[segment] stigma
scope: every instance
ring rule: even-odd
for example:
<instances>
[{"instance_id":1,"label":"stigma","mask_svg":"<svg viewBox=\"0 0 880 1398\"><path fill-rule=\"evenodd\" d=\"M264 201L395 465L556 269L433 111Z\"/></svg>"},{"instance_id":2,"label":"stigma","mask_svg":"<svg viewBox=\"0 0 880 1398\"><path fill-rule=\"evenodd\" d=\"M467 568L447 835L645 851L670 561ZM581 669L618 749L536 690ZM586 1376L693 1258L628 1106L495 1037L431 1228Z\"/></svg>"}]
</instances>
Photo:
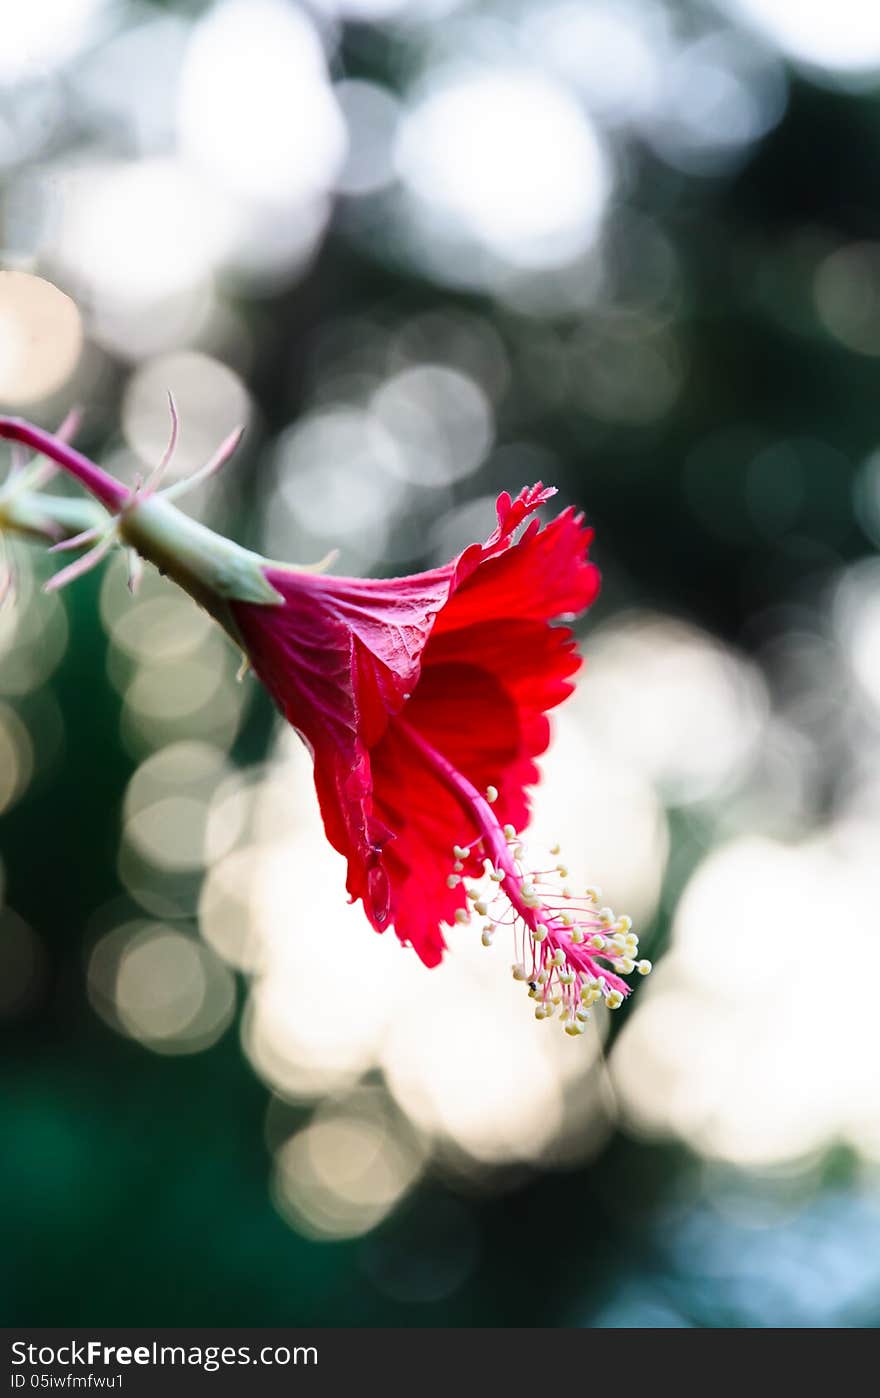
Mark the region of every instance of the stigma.
<instances>
[{"instance_id":1,"label":"stigma","mask_svg":"<svg viewBox=\"0 0 880 1398\"><path fill-rule=\"evenodd\" d=\"M627 915L618 916L603 902L600 888L589 887L579 894L570 886L568 869L554 846L549 866L535 870L528 861L523 841L512 825L501 823L494 810L501 788L491 785L482 793L415 729L407 724L407 735L457 800L474 835L455 844L451 851L449 888L460 889L465 897L455 913L455 922L466 924L479 917L482 945L491 948L500 932L512 938L514 948L513 979L524 984L538 1020L557 1019L571 1037L584 1034L594 1006L602 1002L609 1011L618 1009L632 990L625 976L650 973L651 963L639 955L639 940Z\"/></svg>"}]
</instances>

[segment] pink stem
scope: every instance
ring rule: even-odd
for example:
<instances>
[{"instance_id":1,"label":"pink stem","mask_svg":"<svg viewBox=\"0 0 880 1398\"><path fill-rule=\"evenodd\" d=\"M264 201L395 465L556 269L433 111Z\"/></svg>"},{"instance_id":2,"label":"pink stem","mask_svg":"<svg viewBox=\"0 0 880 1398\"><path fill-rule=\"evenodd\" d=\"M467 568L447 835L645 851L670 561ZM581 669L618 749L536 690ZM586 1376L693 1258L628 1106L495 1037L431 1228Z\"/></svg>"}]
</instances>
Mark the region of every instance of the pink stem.
<instances>
[{"instance_id":1,"label":"pink stem","mask_svg":"<svg viewBox=\"0 0 880 1398\"><path fill-rule=\"evenodd\" d=\"M131 498L129 490L79 452L52 434L22 419L0 416L0 437L22 444L53 460L58 466L76 479L112 514L119 514Z\"/></svg>"}]
</instances>

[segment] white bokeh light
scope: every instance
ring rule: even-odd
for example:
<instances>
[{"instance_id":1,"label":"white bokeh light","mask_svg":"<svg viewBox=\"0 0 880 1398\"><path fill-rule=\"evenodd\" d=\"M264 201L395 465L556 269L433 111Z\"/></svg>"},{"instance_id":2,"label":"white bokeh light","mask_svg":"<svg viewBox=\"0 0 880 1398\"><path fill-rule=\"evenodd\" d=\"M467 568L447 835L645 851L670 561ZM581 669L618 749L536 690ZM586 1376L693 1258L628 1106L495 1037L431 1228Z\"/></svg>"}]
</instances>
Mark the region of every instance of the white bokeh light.
<instances>
[{"instance_id":1,"label":"white bokeh light","mask_svg":"<svg viewBox=\"0 0 880 1398\"><path fill-rule=\"evenodd\" d=\"M872 73L880 67L880 19L876 0L840 0L832 6L825 0L726 0L726 7L732 13L747 20L794 59L821 70L852 75Z\"/></svg>"},{"instance_id":2,"label":"white bokeh light","mask_svg":"<svg viewBox=\"0 0 880 1398\"><path fill-rule=\"evenodd\" d=\"M561 0L554 4L541 0L526 11L522 30L524 42L539 59L574 85L592 110L603 122L610 123L647 116L654 108L662 83L663 66L669 55L671 40L666 12L659 6L625 0L584 5L576 0Z\"/></svg>"},{"instance_id":3,"label":"white bokeh light","mask_svg":"<svg viewBox=\"0 0 880 1398\"><path fill-rule=\"evenodd\" d=\"M370 406L376 418L399 448L388 459L390 469L399 471L404 478L421 486L442 486L474 472L487 453L495 436L492 412L485 394L473 380L457 370L438 365L424 364L405 369L385 383L372 398Z\"/></svg>"},{"instance_id":4,"label":"white bokeh light","mask_svg":"<svg viewBox=\"0 0 880 1398\"><path fill-rule=\"evenodd\" d=\"M27 4L10 4L3 7L3 36L0 48L0 83L11 82L59 67L79 50L91 35L97 32L102 14L109 8L107 0L28 0Z\"/></svg>"},{"instance_id":5,"label":"white bokeh light","mask_svg":"<svg viewBox=\"0 0 880 1398\"><path fill-rule=\"evenodd\" d=\"M220 0L195 27L184 65L179 96L178 120L181 150L232 193L248 199L285 206L326 194L341 167L345 151L345 125L331 91L322 47L314 26L303 12L282 0Z\"/></svg>"},{"instance_id":6,"label":"white bokeh light","mask_svg":"<svg viewBox=\"0 0 880 1398\"><path fill-rule=\"evenodd\" d=\"M695 626L656 613L625 613L592 637L589 679L578 691L577 703L589 730L650 778L668 801L678 805L709 798L733 784L757 753L767 715L768 699L758 670Z\"/></svg>"},{"instance_id":7,"label":"white bokeh light","mask_svg":"<svg viewBox=\"0 0 880 1398\"><path fill-rule=\"evenodd\" d=\"M263 549L273 556L315 561L330 549L339 549L343 571L363 571L381 557L387 541L389 525L404 497L403 473L397 461L398 445L375 415L353 406L338 405L306 415L280 435L274 453L277 487L267 504Z\"/></svg>"},{"instance_id":8,"label":"white bokeh light","mask_svg":"<svg viewBox=\"0 0 880 1398\"><path fill-rule=\"evenodd\" d=\"M358 80L345 80L335 85L334 94L345 120L347 131L347 149L345 162L337 177L337 188L346 195L363 195L375 192L390 183L394 177L392 149L400 111L399 103L392 93L376 84Z\"/></svg>"},{"instance_id":9,"label":"white bokeh light","mask_svg":"<svg viewBox=\"0 0 880 1398\"><path fill-rule=\"evenodd\" d=\"M235 214L229 203L176 161L159 158L140 161L94 160L57 169L44 183L42 250L59 269L65 284L85 309L87 327L94 340L126 359L136 359L191 339L211 310L213 273L234 247Z\"/></svg>"},{"instance_id":10,"label":"white bokeh light","mask_svg":"<svg viewBox=\"0 0 880 1398\"><path fill-rule=\"evenodd\" d=\"M566 89L536 70L498 65L492 68L450 72L436 77L403 118L396 151L398 169L407 187L427 206L450 222L451 228L514 267L532 269L569 263L591 244L597 232L611 187L611 169L598 135L582 109Z\"/></svg>"},{"instance_id":11,"label":"white bokeh light","mask_svg":"<svg viewBox=\"0 0 880 1398\"><path fill-rule=\"evenodd\" d=\"M880 1107L876 1092L876 1060L880 1048L872 980L862 969L873 965L877 948L875 826L869 847L834 829L795 846L749 835L710 853L684 892L675 920L672 946L642 996L615 1050L611 1068L630 1124L649 1135L678 1135L705 1154L748 1166L772 1165L844 1140L875 1155L880 1141Z\"/></svg>"},{"instance_id":12,"label":"white bokeh light","mask_svg":"<svg viewBox=\"0 0 880 1398\"><path fill-rule=\"evenodd\" d=\"M832 605L833 623L852 673L858 682L863 699L870 705L875 717L880 716L880 561L869 557L852 566L843 573L835 589Z\"/></svg>"}]
</instances>

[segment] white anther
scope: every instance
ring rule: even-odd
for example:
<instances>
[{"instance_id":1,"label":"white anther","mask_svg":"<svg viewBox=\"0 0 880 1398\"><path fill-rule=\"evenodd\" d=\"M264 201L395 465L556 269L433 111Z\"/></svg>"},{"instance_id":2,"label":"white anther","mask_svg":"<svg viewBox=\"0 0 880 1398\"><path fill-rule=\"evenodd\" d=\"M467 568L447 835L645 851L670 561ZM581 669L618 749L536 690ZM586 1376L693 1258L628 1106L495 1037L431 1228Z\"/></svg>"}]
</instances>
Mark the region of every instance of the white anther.
<instances>
[{"instance_id":1,"label":"white anther","mask_svg":"<svg viewBox=\"0 0 880 1398\"><path fill-rule=\"evenodd\" d=\"M458 860L464 860L469 855L469 850L465 847L456 844L453 847L453 855Z\"/></svg>"},{"instance_id":2,"label":"white anther","mask_svg":"<svg viewBox=\"0 0 880 1398\"><path fill-rule=\"evenodd\" d=\"M538 923L532 934L534 942L543 942L547 936L547 927L542 923Z\"/></svg>"},{"instance_id":3,"label":"white anther","mask_svg":"<svg viewBox=\"0 0 880 1398\"><path fill-rule=\"evenodd\" d=\"M470 920L470 916L466 909L460 908L455 911L455 922L461 924L467 924Z\"/></svg>"},{"instance_id":4,"label":"white anther","mask_svg":"<svg viewBox=\"0 0 880 1398\"><path fill-rule=\"evenodd\" d=\"M605 906L607 907L600 908L597 915L601 922L612 925L614 921L614 914L612 908Z\"/></svg>"},{"instance_id":5,"label":"white anther","mask_svg":"<svg viewBox=\"0 0 880 1398\"><path fill-rule=\"evenodd\" d=\"M575 1019L565 1024L565 1032L572 1037L578 1036L584 1033L585 1029L584 1024Z\"/></svg>"},{"instance_id":6,"label":"white anther","mask_svg":"<svg viewBox=\"0 0 880 1398\"><path fill-rule=\"evenodd\" d=\"M534 897L535 893L534 885L527 879L523 879L520 884L520 891L524 898Z\"/></svg>"},{"instance_id":7,"label":"white anther","mask_svg":"<svg viewBox=\"0 0 880 1398\"><path fill-rule=\"evenodd\" d=\"M557 949L550 959L550 964L558 967L565 964L565 955L562 949Z\"/></svg>"},{"instance_id":8,"label":"white anther","mask_svg":"<svg viewBox=\"0 0 880 1398\"><path fill-rule=\"evenodd\" d=\"M512 840L516 839L517 833L513 825L508 823L503 828L504 837L508 840Z\"/></svg>"},{"instance_id":9,"label":"white anther","mask_svg":"<svg viewBox=\"0 0 880 1398\"><path fill-rule=\"evenodd\" d=\"M464 863L459 859L454 862L453 869L456 873L461 873L464 868Z\"/></svg>"},{"instance_id":10,"label":"white anther","mask_svg":"<svg viewBox=\"0 0 880 1398\"><path fill-rule=\"evenodd\" d=\"M511 966L512 977L517 981L521 982L527 980L527 974L525 968L522 963L516 963Z\"/></svg>"},{"instance_id":11,"label":"white anther","mask_svg":"<svg viewBox=\"0 0 880 1398\"><path fill-rule=\"evenodd\" d=\"M548 1017L548 1011L542 1003L536 1006L534 1013L535 1020L543 1020Z\"/></svg>"},{"instance_id":12,"label":"white anther","mask_svg":"<svg viewBox=\"0 0 880 1398\"><path fill-rule=\"evenodd\" d=\"M587 1023L591 1018L591 1012L587 1009L583 1008L577 1010L575 1016L578 1021L582 1023Z\"/></svg>"},{"instance_id":13,"label":"white anther","mask_svg":"<svg viewBox=\"0 0 880 1398\"><path fill-rule=\"evenodd\" d=\"M491 930L483 929L481 936L481 942L484 947L491 947L493 938Z\"/></svg>"},{"instance_id":14,"label":"white anther","mask_svg":"<svg viewBox=\"0 0 880 1398\"><path fill-rule=\"evenodd\" d=\"M578 926L574 926L570 934L572 944L582 944L585 938L585 935L582 929Z\"/></svg>"},{"instance_id":15,"label":"white anther","mask_svg":"<svg viewBox=\"0 0 880 1398\"><path fill-rule=\"evenodd\" d=\"M629 932L632 927L632 920L628 915L624 914L618 920L618 926L621 931L625 933Z\"/></svg>"},{"instance_id":16,"label":"white anther","mask_svg":"<svg viewBox=\"0 0 880 1398\"><path fill-rule=\"evenodd\" d=\"M627 957L622 957L618 963L618 968L623 975L629 975L635 970L635 964L633 960Z\"/></svg>"},{"instance_id":17,"label":"white anther","mask_svg":"<svg viewBox=\"0 0 880 1398\"><path fill-rule=\"evenodd\" d=\"M601 934L595 934L590 939L589 944L593 949L598 950L604 949L606 944L605 939Z\"/></svg>"},{"instance_id":18,"label":"white anther","mask_svg":"<svg viewBox=\"0 0 880 1398\"><path fill-rule=\"evenodd\" d=\"M574 896L572 890L567 886L562 888L561 893L562 897L566 899L570 899Z\"/></svg>"},{"instance_id":19,"label":"white anther","mask_svg":"<svg viewBox=\"0 0 880 1398\"><path fill-rule=\"evenodd\" d=\"M618 990L609 990L605 996L605 1004L609 1010L615 1010L620 1007L623 1002L623 996Z\"/></svg>"},{"instance_id":20,"label":"white anther","mask_svg":"<svg viewBox=\"0 0 880 1398\"><path fill-rule=\"evenodd\" d=\"M494 785L488 785L485 791L486 800L491 804L497 801L499 792Z\"/></svg>"},{"instance_id":21,"label":"white anther","mask_svg":"<svg viewBox=\"0 0 880 1398\"><path fill-rule=\"evenodd\" d=\"M480 916L485 916L487 913L487 904L481 899L475 899L473 905L474 911Z\"/></svg>"},{"instance_id":22,"label":"white anther","mask_svg":"<svg viewBox=\"0 0 880 1398\"><path fill-rule=\"evenodd\" d=\"M446 881L448 889L454 889L460 884L460 877L456 874L449 874Z\"/></svg>"},{"instance_id":23,"label":"white anther","mask_svg":"<svg viewBox=\"0 0 880 1398\"><path fill-rule=\"evenodd\" d=\"M574 973L569 971L560 974L559 979L560 983L567 986L573 984L575 980L575 976Z\"/></svg>"},{"instance_id":24,"label":"white anther","mask_svg":"<svg viewBox=\"0 0 880 1398\"><path fill-rule=\"evenodd\" d=\"M637 964L638 973L643 976L648 975L652 969L652 962L647 959L642 959Z\"/></svg>"},{"instance_id":25,"label":"white anther","mask_svg":"<svg viewBox=\"0 0 880 1398\"><path fill-rule=\"evenodd\" d=\"M542 969L536 978L538 984L542 986L546 984L549 979L549 974L546 970Z\"/></svg>"}]
</instances>

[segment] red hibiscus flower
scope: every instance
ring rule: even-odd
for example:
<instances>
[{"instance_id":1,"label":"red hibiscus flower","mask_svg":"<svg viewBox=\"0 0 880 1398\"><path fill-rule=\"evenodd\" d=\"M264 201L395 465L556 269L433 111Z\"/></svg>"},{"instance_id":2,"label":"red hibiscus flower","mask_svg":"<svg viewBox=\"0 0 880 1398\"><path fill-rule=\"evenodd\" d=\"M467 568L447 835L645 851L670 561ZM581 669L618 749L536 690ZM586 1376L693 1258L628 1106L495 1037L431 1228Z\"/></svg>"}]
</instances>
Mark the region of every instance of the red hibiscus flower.
<instances>
[{"instance_id":1,"label":"red hibiscus flower","mask_svg":"<svg viewBox=\"0 0 880 1398\"><path fill-rule=\"evenodd\" d=\"M463 887L448 888L452 847L478 834L473 818L425 754L427 743L478 790L497 787L497 819L522 830L529 820L526 787L539 779L535 761L550 741L546 712L570 693L569 678L580 664L570 629L549 627L550 619L585 609L598 594L598 570L584 558L590 535L570 508L542 531L535 519L516 543L516 529L555 492L536 485L512 502L506 494L498 499L498 527L486 544L470 546L457 560L431 572L386 581L341 578L267 569L268 580L284 599L283 608L233 602L232 612L254 669L313 752L317 790L328 839L348 860L348 892L363 903L374 928L392 927L431 966L439 961L445 946L440 921L451 923L466 902Z\"/></svg>"},{"instance_id":2,"label":"red hibiscus flower","mask_svg":"<svg viewBox=\"0 0 880 1398\"><path fill-rule=\"evenodd\" d=\"M447 566L404 578L377 580L336 577L268 562L188 519L174 507L153 481L133 493L39 429L0 418L0 432L46 452L83 482L115 517L102 539L89 535L97 558L117 539L162 568L214 615L241 646L254 670L313 753L317 796L329 841L347 859L349 898L361 901L378 932L390 928L431 967L445 951L443 925L480 918L486 946L501 926L511 926L519 955L512 974L528 984L538 1019L559 1012L569 1033L580 1034L595 1000L616 1009L630 989L620 976L651 966L636 959L638 945L629 920L600 907L596 889L576 898L564 884L564 866L529 873L519 834L529 822L528 787L539 779L535 760L550 742L547 712L569 695L580 660L570 628L550 623L587 609L598 593L599 572L586 556L592 533L570 507L542 528L533 513L556 493L539 484L497 501L498 526L485 544L473 544ZM227 442L212 467L232 449Z\"/></svg>"}]
</instances>

